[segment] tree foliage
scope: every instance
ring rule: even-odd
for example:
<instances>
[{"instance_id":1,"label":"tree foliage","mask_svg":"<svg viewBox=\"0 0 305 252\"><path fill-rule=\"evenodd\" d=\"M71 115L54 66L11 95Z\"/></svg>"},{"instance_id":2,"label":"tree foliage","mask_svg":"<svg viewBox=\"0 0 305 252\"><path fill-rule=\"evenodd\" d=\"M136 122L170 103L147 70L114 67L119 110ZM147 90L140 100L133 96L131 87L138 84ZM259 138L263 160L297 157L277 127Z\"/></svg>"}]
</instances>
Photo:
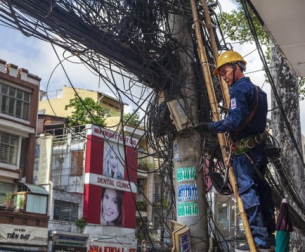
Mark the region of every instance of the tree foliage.
<instances>
[{"instance_id":1,"label":"tree foliage","mask_svg":"<svg viewBox=\"0 0 305 252\"><path fill-rule=\"evenodd\" d=\"M123 119L124 124L125 124L133 126L139 126L140 122L140 118L139 113L133 112L134 113L130 113L124 114Z\"/></svg>"},{"instance_id":2,"label":"tree foliage","mask_svg":"<svg viewBox=\"0 0 305 252\"><path fill-rule=\"evenodd\" d=\"M84 229L87 225L88 224L85 217L84 216L82 217L75 222L75 225L80 228L80 232L83 233Z\"/></svg>"},{"instance_id":3,"label":"tree foliage","mask_svg":"<svg viewBox=\"0 0 305 252\"><path fill-rule=\"evenodd\" d=\"M246 43L253 43L254 39L245 16L245 14L239 2L241 1L237 1L238 5L237 9L229 13L223 11L220 15L220 24L222 32L232 41L237 42L241 44ZM257 34L257 38L262 45L264 46L265 50L265 55L268 63L270 60L270 38L265 29L251 9L252 8L248 8L250 11L251 18L253 22ZM301 77L299 83L299 100L305 100L305 78Z\"/></svg>"},{"instance_id":4,"label":"tree foliage","mask_svg":"<svg viewBox=\"0 0 305 252\"><path fill-rule=\"evenodd\" d=\"M241 44L246 43L253 43L254 40L244 13L241 9L241 7L237 8L239 9L233 11L229 13L223 11L220 15L220 20L221 28L225 35L230 38L230 40L237 42ZM264 28L251 10L251 17L255 26L258 38L261 44L265 46L269 46L269 37Z\"/></svg>"},{"instance_id":5,"label":"tree foliage","mask_svg":"<svg viewBox=\"0 0 305 252\"><path fill-rule=\"evenodd\" d=\"M76 96L72 99L71 99L69 104L65 106L65 110L72 108L73 110L70 116L67 117L68 121L68 126L73 126L89 124L93 124L98 126L105 127L106 125L104 115L104 108L101 107L99 103L95 102L92 98L79 99L77 95L74 95Z\"/></svg>"}]
</instances>

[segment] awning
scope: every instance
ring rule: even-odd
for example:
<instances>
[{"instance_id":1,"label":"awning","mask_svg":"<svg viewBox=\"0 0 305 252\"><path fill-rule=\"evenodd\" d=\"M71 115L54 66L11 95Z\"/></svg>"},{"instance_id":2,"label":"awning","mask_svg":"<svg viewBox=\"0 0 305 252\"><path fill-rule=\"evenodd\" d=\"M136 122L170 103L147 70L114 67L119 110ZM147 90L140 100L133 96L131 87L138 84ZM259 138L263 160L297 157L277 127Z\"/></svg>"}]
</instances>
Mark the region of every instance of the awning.
<instances>
[{"instance_id":1,"label":"awning","mask_svg":"<svg viewBox=\"0 0 305 252\"><path fill-rule=\"evenodd\" d=\"M21 190L18 188L18 191L24 191L29 191L36 194L44 195L48 195L49 193L44 187L37 185L27 183L17 182L21 185L27 188L27 190L25 188L21 188L23 189Z\"/></svg>"}]
</instances>

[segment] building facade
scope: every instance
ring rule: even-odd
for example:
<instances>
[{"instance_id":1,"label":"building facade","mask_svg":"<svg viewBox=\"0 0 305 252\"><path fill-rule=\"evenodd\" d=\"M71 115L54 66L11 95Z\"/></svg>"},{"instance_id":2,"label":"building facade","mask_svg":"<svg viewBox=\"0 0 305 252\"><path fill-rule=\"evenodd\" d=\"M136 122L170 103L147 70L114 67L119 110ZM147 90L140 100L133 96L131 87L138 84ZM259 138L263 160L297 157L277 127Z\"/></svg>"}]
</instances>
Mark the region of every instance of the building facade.
<instances>
[{"instance_id":1,"label":"building facade","mask_svg":"<svg viewBox=\"0 0 305 252\"><path fill-rule=\"evenodd\" d=\"M33 175L35 148L38 105L40 78L13 64L0 60L0 170L0 243L1 251L46 251L47 247L48 229L47 230L48 220L47 212L48 198L48 192L41 186L33 185Z\"/></svg>"},{"instance_id":2,"label":"building facade","mask_svg":"<svg viewBox=\"0 0 305 252\"><path fill-rule=\"evenodd\" d=\"M137 144L137 140L127 136L123 136L113 131L92 125L87 125L81 132L68 128L56 131L52 126L52 132L63 132L63 135L49 134L45 131L37 140L37 149L39 149L39 156L36 160L37 168L34 173L34 179L37 184L48 184L48 190L50 194L49 209L50 220L48 225L49 233L49 242L48 251L73 251L77 252L94 251L136 251L135 231L136 225L136 202L137 192L136 188L137 178L137 152L134 148ZM84 226L78 225L82 220L86 221ZM45 122L51 122L49 117Z\"/></svg>"},{"instance_id":3,"label":"building facade","mask_svg":"<svg viewBox=\"0 0 305 252\"><path fill-rule=\"evenodd\" d=\"M86 98L90 98L101 105L105 110L105 114L118 115L121 110L123 105L127 105L125 103L121 103L116 99L112 97L102 93L96 91L78 88L73 89L72 87L64 86L63 85L62 89L46 91L40 91L39 114L51 115L55 116L54 111L57 116L66 118L66 117L71 115L72 108L65 110L65 106L69 104L71 99L75 98L75 91L78 93L79 97Z\"/></svg>"},{"instance_id":4,"label":"building facade","mask_svg":"<svg viewBox=\"0 0 305 252\"><path fill-rule=\"evenodd\" d=\"M158 170L158 162L153 156L153 151L147 147L144 131L139 127L136 128L130 125L124 125L123 132L134 139L139 139L137 146L138 160L138 164L135 168L137 180L132 180L135 186L136 194L135 203L133 197L129 200L129 206L136 205L136 237L138 244L138 249L140 248L143 240L152 240L157 248L165 244L170 244L170 232L163 230L163 218L161 218L171 209L160 207L160 202L164 200L162 189L161 190L162 180L161 175ZM83 125L70 131L64 125L65 117L70 116L72 111L64 110L65 105L69 104L69 100L74 98L74 89L64 86L62 90L41 92L39 107L38 123L38 127L39 133L44 133L44 137L74 134L72 142L82 140L73 133L86 132ZM59 183L69 185L62 189L59 194L68 201L72 202L68 195L62 192L71 186L91 188L91 193L86 196L87 189L82 191L78 189L78 194L83 194L83 197L94 198L99 198L101 192L98 185L94 185L81 184L82 179L81 175L76 181L75 177L67 173L76 161L83 158L87 162L87 152L84 154L71 154L72 159L68 162L62 160L62 158L51 159L52 167L52 178L53 188ZM119 132L121 124L120 121L121 118L114 113L115 109L120 109L123 105L117 100L95 91L80 89L75 89L81 98L89 97L100 104L106 111L107 116L106 119L107 128ZM95 251L102 251L102 246L108 239L96 236L92 238L88 237L87 243L90 250ZM92 205L85 206L74 200L79 209L78 213L81 213L83 208L95 209L96 213L91 214L85 213L85 215L100 217L99 206ZM79 170L80 175L82 168L87 180L102 170L94 168L94 163L93 163L87 167L89 172L85 172L84 164ZM60 137L53 138L53 145L52 150L63 154L73 144L61 145L63 150L59 151L55 145L60 146ZM62 222L69 227L64 232L71 230L71 234L74 236L77 229L73 221L70 223ZM97 144L100 140L93 140L94 149L103 149L104 147ZM85 232L92 234L96 233L96 227L93 231L89 224ZM123 156L122 152L116 141L108 139L113 142L119 151L119 156ZM100 226L98 220L89 220ZM87 145L85 140L83 146L78 148L84 149ZM58 163L62 162L62 165L58 164L56 169L53 165L57 162ZM51 212L50 216L51 222L54 223ZM170 227L170 217L166 220ZM107 183L103 178L99 181ZM152 152L147 157L147 151ZM58 231L60 230L51 228L49 229ZM41 165L48 163L44 161ZM45 177L40 175L36 177ZM48 183L42 181L39 183ZM55 110L56 116L53 114ZM49 155L41 155L44 157ZM56 193L54 189L52 193ZM77 218L81 218L80 214ZM100 242L99 246L96 242Z\"/></svg>"}]
</instances>

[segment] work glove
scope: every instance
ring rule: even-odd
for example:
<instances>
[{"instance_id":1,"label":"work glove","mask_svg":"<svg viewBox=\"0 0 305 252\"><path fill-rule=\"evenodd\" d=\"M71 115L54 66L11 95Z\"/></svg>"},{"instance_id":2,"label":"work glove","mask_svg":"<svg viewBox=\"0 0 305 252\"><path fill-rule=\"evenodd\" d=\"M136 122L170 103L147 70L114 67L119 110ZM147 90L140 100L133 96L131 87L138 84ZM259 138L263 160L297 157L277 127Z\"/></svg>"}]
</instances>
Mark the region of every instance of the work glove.
<instances>
[{"instance_id":1,"label":"work glove","mask_svg":"<svg viewBox=\"0 0 305 252\"><path fill-rule=\"evenodd\" d=\"M207 132L205 131L210 131L209 124L210 123L202 122L201 123L195 124L193 127L197 130Z\"/></svg>"}]
</instances>

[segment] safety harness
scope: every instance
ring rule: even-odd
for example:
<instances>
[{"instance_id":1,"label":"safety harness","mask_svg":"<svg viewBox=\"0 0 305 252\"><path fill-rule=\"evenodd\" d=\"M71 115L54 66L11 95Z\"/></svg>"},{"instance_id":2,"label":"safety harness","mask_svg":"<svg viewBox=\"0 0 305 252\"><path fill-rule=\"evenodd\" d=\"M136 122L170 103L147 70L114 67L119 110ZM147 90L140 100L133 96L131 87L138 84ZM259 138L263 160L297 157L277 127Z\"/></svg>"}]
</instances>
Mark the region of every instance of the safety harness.
<instances>
[{"instance_id":1,"label":"safety harness","mask_svg":"<svg viewBox=\"0 0 305 252\"><path fill-rule=\"evenodd\" d=\"M252 107L252 109L250 113L240 126L233 132L231 134L231 139L232 139L234 143L233 147L234 149L233 154L235 155L239 155L243 154L247 152L264 141L264 135L262 134L257 134L248 136L238 141L235 141L236 136L247 126L252 119L257 109L258 105L258 101L259 91L257 86L255 86L256 90L256 97L255 102Z\"/></svg>"},{"instance_id":2,"label":"safety harness","mask_svg":"<svg viewBox=\"0 0 305 252\"><path fill-rule=\"evenodd\" d=\"M257 167L252 159L247 152L265 141L267 137L265 133L259 133L257 134L248 136L238 141L232 141L231 147L231 151L229 151L235 155L240 155L244 154L246 156L253 166L260 179L264 180L264 177ZM259 90L257 86L255 86L256 90L256 99L252 109L250 113L246 119L238 129L234 132L236 137L246 126L247 126L253 117L257 109L258 105L258 100Z\"/></svg>"}]
</instances>

